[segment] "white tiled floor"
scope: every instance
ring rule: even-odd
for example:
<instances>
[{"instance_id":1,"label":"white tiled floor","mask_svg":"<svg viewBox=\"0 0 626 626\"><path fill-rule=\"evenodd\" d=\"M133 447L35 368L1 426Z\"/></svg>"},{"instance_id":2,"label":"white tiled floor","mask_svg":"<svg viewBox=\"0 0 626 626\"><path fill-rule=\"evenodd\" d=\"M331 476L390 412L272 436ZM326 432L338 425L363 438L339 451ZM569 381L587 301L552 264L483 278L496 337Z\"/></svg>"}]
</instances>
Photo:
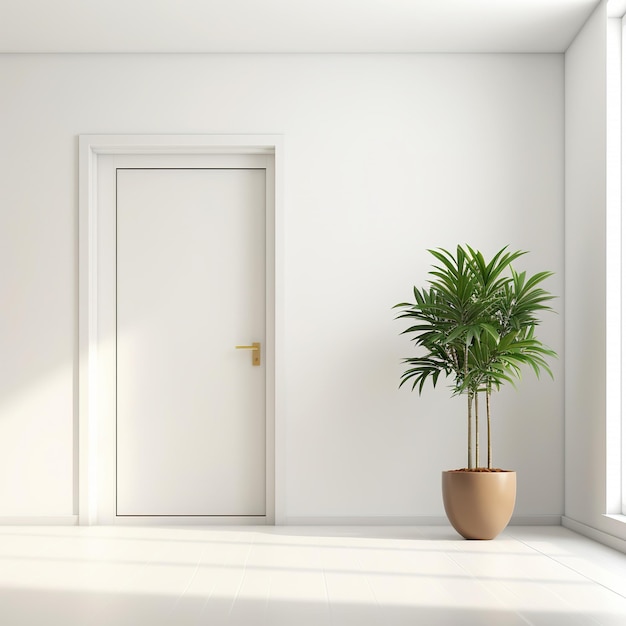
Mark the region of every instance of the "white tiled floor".
<instances>
[{"instance_id":1,"label":"white tiled floor","mask_svg":"<svg viewBox=\"0 0 626 626\"><path fill-rule=\"evenodd\" d=\"M498 626L527 625L557 626L626 625L626 556L559 527L510 527L493 542L464 541L448 527L232 527L228 528L50 527L0 527L0 622L1 626L148 625L206 625L333 626L351 625Z\"/></svg>"}]
</instances>

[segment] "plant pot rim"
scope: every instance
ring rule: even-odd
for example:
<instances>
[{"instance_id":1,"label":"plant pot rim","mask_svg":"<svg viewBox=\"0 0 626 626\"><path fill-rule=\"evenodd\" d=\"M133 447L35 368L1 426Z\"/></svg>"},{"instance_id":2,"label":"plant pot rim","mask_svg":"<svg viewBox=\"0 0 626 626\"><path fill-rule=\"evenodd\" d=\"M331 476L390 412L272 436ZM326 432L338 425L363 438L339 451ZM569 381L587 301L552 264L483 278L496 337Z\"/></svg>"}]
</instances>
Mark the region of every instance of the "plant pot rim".
<instances>
[{"instance_id":1,"label":"plant pot rim","mask_svg":"<svg viewBox=\"0 0 626 626\"><path fill-rule=\"evenodd\" d=\"M495 468L489 469L485 468L471 469L465 468L461 468L457 469L442 470L442 473L459 474L477 474L475 475L484 474L492 474L515 473L517 470L512 470L499 468Z\"/></svg>"}]
</instances>

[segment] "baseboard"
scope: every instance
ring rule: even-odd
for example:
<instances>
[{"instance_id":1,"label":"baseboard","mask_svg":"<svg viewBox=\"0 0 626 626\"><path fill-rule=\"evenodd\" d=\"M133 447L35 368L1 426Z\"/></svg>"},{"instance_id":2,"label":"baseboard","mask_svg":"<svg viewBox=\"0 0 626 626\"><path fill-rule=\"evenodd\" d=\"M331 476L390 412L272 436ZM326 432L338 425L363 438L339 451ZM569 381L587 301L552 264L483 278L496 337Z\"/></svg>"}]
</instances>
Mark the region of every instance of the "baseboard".
<instances>
[{"instance_id":1,"label":"baseboard","mask_svg":"<svg viewBox=\"0 0 626 626\"><path fill-rule=\"evenodd\" d=\"M195 527L228 526L265 526L270 525L265 516L253 516L249 517L241 516L140 516L118 516L108 522L104 521L104 525L125 526L155 527L172 526L176 527L185 526Z\"/></svg>"},{"instance_id":2,"label":"baseboard","mask_svg":"<svg viewBox=\"0 0 626 626\"><path fill-rule=\"evenodd\" d=\"M626 540L624 540L594 528L565 516L562 516L561 521L561 525L566 528L616 550L626 553Z\"/></svg>"},{"instance_id":3,"label":"baseboard","mask_svg":"<svg viewBox=\"0 0 626 626\"><path fill-rule=\"evenodd\" d=\"M0 526L73 526L78 525L78 515L72 515L68 516L0 516Z\"/></svg>"},{"instance_id":4,"label":"baseboard","mask_svg":"<svg viewBox=\"0 0 626 626\"><path fill-rule=\"evenodd\" d=\"M444 526L450 524L445 516L326 516L286 516L284 525L289 526ZM511 518L510 525L521 526L548 526L553 525L557 526L561 524L561 515L522 515Z\"/></svg>"},{"instance_id":5,"label":"baseboard","mask_svg":"<svg viewBox=\"0 0 626 626\"><path fill-rule=\"evenodd\" d=\"M284 525L289 526L437 526L444 525L449 523L446 517L432 516L409 517L401 516L286 516Z\"/></svg>"},{"instance_id":6,"label":"baseboard","mask_svg":"<svg viewBox=\"0 0 626 626\"><path fill-rule=\"evenodd\" d=\"M445 516L287 516L281 526L444 526L450 524ZM557 515L521 515L512 517L510 525L515 526L539 526L562 525L582 534L595 538L591 533L606 536L607 540L597 539L603 544L614 546L606 542L610 540L621 543L624 547L615 548L626 552L626 541L623 541L574 521ZM77 514L69 516L0 516L0 526L73 526L78 525L79 519ZM128 525L152 525L144 518L134 518L124 521ZM221 519L220 524L229 525L234 524L243 525L240 519L236 521ZM174 525L184 525L180 518L173 518L168 521ZM249 521L248 524L254 524L265 525L265 521ZM195 518L191 523L195 525L203 525ZM585 527L589 531L579 530L579 527ZM162 520L153 524L164 524Z\"/></svg>"},{"instance_id":7,"label":"baseboard","mask_svg":"<svg viewBox=\"0 0 626 626\"><path fill-rule=\"evenodd\" d=\"M509 525L514 526L561 526L561 514L546 514L544 515L513 515Z\"/></svg>"}]
</instances>

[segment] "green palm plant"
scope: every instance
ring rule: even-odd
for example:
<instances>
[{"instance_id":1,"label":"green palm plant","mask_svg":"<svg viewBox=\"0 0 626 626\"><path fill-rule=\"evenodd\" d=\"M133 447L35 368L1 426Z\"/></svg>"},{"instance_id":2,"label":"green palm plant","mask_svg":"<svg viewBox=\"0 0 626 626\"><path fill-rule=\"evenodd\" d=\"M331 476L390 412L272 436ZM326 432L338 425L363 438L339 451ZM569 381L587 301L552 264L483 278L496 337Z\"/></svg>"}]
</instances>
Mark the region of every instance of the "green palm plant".
<instances>
[{"instance_id":1,"label":"green palm plant","mask_svg":"<svg viewBox=\"0 0 626 626\"><path fill-rule=\"evenodd\" d=\"M431 269L427 288L413 288L414 302L396 304L402 311L396 318L411 319L411 325L402 333L411 335L412 341L421 352L421 356L406 358L403 362L409 366L401 376L400 386L410 381L420 394L429 379L435 387L440 378L451 378L452 395L465 395L467 400L468 460L467 469L479 469L479 396L484 395L487 424L487 469L492 469L491 406L492 393L521 377L523 366L529 366L538 377L542 370L553 376L546 359L557 355L535 337L535 328L539 323L538 312L552 310L547 302L555 297L538 285L553 274L545 271L527 277L525 272L516 273L511 264L527 252L521 251L509 252L505 246L487 262L481 253L468 246L458 245L454 253L444 249L428 250L436 260Z\"/></svg>"}]
</instances>

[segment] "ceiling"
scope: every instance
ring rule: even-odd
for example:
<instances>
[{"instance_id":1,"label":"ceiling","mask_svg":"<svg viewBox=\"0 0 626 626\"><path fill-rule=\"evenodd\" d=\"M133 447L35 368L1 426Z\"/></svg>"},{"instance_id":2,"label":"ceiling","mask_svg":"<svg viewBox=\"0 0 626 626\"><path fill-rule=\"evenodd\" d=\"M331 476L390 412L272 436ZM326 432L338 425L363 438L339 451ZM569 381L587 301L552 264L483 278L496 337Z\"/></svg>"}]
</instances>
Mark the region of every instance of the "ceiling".
<instances>
[{"instance_id":1,"label":"ceiling","mask_svg":"<svg viewBox=\"0 0 626 626\"><path fill-rule=\"evenodd\" d=\"M1 0L0 53L106 53L129 52L165 53L392 53L430 52L564 52L600 0L35 0Z\"/></svg>"}]
</instances>

